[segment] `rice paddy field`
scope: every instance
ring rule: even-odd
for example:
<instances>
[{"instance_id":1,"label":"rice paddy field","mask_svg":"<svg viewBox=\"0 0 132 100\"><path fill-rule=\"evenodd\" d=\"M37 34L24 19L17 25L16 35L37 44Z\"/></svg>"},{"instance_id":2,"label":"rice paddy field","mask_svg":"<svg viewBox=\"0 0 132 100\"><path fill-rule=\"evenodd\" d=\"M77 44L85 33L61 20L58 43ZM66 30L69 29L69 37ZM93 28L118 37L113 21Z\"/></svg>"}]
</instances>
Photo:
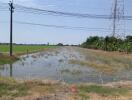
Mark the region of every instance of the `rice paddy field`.
<instances>
[{"instance_id":1,"label":"rice paddy field","mask_svg":"<svg viewBox=\"0 0 132 100\"><path fill-rule=\"evenodd\" d=\"M15 45L14 44L13 49L14 54L23 54L28 52L26 51L30 52L34 52L39 51L46 49L55 47L56 46L52 46L38 45ZM9 53L9 45L0 45L0 53Z\"/></svg>"},{"instance_id":2,"label":"rice paddy field","mask_svg":"<svg viewBox=\"0 0 132 100\"><path fill-rule=\"evenodd\" d=\"M50 48L55 48L58 46L50 46L36 45L13 45L13 55L11 58L9 55L9 45L0 45L0 65L5 64L9 63L7 64L13 63L13 62L18 60L19 57L18 56L26 54L34 53L37 52L52 49Z\"/></svg>"}]
</instances>

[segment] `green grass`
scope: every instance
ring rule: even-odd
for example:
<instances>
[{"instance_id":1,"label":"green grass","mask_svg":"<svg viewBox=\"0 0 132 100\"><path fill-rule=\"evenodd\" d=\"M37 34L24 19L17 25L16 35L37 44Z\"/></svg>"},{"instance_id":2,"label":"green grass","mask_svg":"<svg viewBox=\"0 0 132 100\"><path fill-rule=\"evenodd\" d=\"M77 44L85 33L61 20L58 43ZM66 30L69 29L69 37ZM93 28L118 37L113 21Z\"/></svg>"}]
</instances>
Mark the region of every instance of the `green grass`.
<instances>
[{"instance_id":1,"label":"green grass","mask_svg":"<svg viewBox=\"0 0 132 100\"><path fill-rule=\"evenodd\" d=\"M119 94L123 94L127 92L127 89L121 88L113 88L102 86L93 85L87 86L86 85L84 86L82 85L78 87L78 89L80 93L85 93L83 94L88 93L95 93L103 95L113 95L116 94L114 95Z\"/></svg>"},{"instance_id":2,"label":"green grass","mask_svg":"<svg viewBox=\"0 0 132 100\"><path fill-rule=\"evenodd\" d=\"M63 91L63 88L65 91L65 86L58 83L44 83L40 81L20 81L22 82L17 81L12 78L0 77L0 100L7 100L7 99L2 99L3 98L10 98L12 99L8 99L8 100L14 100L14 98L27 96L33 95L34 97L34 93L46 95L44 94L52 94L56 92L57 91ZM26 99L21 99L24 100Z\"/></svg>"},{"instance_id":3,"label":"green grass","mask_svg":"<svg viewBox=\"0 0 132 100\"><path fill-rule=\"evenodd\" d=\"M28 45L14 45L13 48L14 53L16 54L27 53L27 51L28 49L28 52L32 52L39 51L46 49L56 47L54 46L44 46L30 45L26 46ZM5 53L9 52L9 45L0 45L0 52Z\"/></svg>"},{"instance_id":4,"label":"green grass","mask_svg":"<svg viewBox=\"0 0 132 100\"><path fill-rule=\"evenodd\" d=\"M0 97L6 96L17 97L22 96L27 94L28 87L24 84L22 83L18 83L14 80L10 78L4 78L0 77Z\"/></svg>"},{"instance_id":5,"label":"green grass","mask_svg":"<svg viewBox=\"0 0 132 100\"><path fill-rule=\"evenodd\" d=\"M54 48L57 46L44 46L30 45L26 46L28 45L14 45L13 48L13 55L17 56L25 54L27 54L27 52L30 53L32 53L40 51L49 50L50 48ZM10 57L8 56L9 50L9 45L0 45L0 53L3 53L1 54L0 55L0 65L6 64L10 64L19 59L16 57Z\"/></svg>"},{"instance_id":6,"label":"green grass","mask_svg":"<svg viewBox=\"0 0 132 100\"><path fill-rule=\"evenodd\" d=\"M14 56L10 57L6 55L1 55L0 58L0 65L7 64L11 64L15 61L20 60L18 58Z\"/></svg>"},{"instance_id":7,"label":"green grass","mask_svg":"<svg viewBox=\"0 0 132 100\"><path fill-rule=\"evenodd\" d=\"M27 87L25 85L21 84L16 84L12 85L8 84L4 84L0 83L0 97L3 96L8 96L6 95L16 97L25 95L27 90Z\"/></svg>"},{"instance_id":8,"label":"green grass","mask_svg":"<svg viewBox=\"0 0 132 100\"><path fill-rule=\"evenodd\" d=\"M91 93L95 93L98 94L102 96L113 96L124 95L128 93L128 90L125 88L112 88L103 86L91 85L82 85L78 86L78 91L77 95L82 99L80 100L85 100L89 99L89 95L87 94Z\"/></svg>"}]
</instances>

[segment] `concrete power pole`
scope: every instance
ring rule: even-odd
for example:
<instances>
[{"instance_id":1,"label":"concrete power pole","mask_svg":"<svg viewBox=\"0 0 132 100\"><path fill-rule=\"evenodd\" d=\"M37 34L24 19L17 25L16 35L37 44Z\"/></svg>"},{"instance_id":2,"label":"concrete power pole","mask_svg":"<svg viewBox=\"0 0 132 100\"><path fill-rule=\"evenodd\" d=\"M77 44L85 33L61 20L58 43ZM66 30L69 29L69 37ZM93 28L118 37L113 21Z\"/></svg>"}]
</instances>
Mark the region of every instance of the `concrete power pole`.
<instances>
[{"instance_id":1,"label":"concrete power pole","mask_svg":"<svg viewBox=\"0 0 132 100\"><path fill-rule=\"evenodd\" d=\"M10 56L12 56L13 50L13 35L12 37L13 33L12 35L13 31L13 15L14 9L13 5L13 1L14 0L10 1L9 5L10 9L9 7L10 13Z\"/></svg>"}]
</instances>

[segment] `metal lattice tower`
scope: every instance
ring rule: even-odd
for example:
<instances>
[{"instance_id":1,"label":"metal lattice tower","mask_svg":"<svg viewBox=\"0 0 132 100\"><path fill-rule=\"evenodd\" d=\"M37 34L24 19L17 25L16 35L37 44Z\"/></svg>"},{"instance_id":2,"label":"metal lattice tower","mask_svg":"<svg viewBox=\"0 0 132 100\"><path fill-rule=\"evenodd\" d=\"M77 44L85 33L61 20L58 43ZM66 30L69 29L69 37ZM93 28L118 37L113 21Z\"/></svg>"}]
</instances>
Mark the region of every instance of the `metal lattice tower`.
<instances>
[{"instance_id":1,"label":"metal lattice tower","mask_svg":"<svg viewBox=\"0 0 132 100\"><path fill-rule=\"evenodd\" d=\"M124 0L114 0L113 3L112 11L112 15L111 18L113 23L112 26L112 35L113 37L122 38L125 36L125 21L123 20L124 16Z\"/></svg>"}]
</instances>

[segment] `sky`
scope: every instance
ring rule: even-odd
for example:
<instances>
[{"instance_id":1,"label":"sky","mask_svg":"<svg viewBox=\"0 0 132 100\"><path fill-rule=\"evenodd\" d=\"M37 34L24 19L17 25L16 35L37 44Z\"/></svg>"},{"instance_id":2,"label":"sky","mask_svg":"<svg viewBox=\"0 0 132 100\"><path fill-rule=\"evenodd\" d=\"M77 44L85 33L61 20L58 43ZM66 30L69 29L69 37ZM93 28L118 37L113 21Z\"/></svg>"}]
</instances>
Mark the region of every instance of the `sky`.
<instances>
[{"instance_id":1,"label":"sky","mask_svg":"<svg viewBox=\"0 0 132 100\"><path fill-rule=\"evenodd\" d=\"M112 31L112 30L107 31L99 30L74 30L66 29L50 28L46 27L29 25L25 25L13 23L13 42L15 43L38 44L44 44L48 43L53 44L61 43L68 44L80 44L86 40L89 36L97 36L95 35L102 36L111 35ZM29 7L38 8L42 9L59 11L66 12L88 14L107 15L111 15L112 11L113 3L114 0L14 0L14 3L17 4ZM55 25L70 26L77 27L98 28L102 28L111 29L112 27L112 20L98 19L91 19L70 17L46 15L31 14L31 13L18 12L14 10L14 16L13 20L18 21L22 21L34 23L45 24ZM9 24L10 18L10 12L4 10L0 8L0 42L9 42L9 38L10 32L9 34L10 28ZM123 28L122 34L124 31L126 35L132 35L132 30L127 30L132 28L132 21L121 21L118 26ZM132 8L131 3L132 5L132 0L125 0L124 6L125 8L125 15L127 15L131 16L132 14ZM9 0L0 0L0 2L7 3L7 5L8 5ZM2 7L3 3L0 3L0 7ZM10 9L7 7L7 9L5 8L6 10Z\"/></svg>"}]
</instances>

